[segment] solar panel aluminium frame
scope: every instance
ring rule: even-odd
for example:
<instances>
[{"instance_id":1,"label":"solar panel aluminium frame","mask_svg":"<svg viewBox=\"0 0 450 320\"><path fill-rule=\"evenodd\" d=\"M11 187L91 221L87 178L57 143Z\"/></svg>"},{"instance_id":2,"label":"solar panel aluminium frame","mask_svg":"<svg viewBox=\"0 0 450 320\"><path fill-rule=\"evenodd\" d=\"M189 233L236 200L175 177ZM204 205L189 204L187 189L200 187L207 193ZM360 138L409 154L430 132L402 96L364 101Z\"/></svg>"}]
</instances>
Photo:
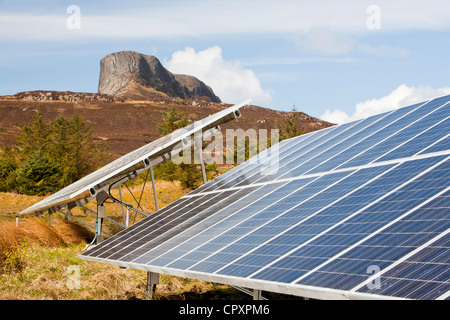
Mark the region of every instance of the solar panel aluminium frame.
<instances>
[{"instance_id":1,"label":"solar panel aluminium frame","mask_svg":"<svg viewBox=\"0 0 450 320\"><path fill-rule=\"evenodd\" d=\"M176 148L180 143L184 145L190 143L190 137L200 131L208 134L212 134L219 129L219 125L235 119L241 116L239 109L250 103L251 98L243 102L227 108L217 113L195 122L170 134L141 147L127 154L96 171L88 175L39 202L20 212L20 215L32 213L39 214L47 210L56 210L66 206L73 207L85 204L95 198L99 191L107 189L115 181L120 178L122 183L149 169L158 163L170 158L172 153L181 150Z\"/></svg>"}]
</instances>

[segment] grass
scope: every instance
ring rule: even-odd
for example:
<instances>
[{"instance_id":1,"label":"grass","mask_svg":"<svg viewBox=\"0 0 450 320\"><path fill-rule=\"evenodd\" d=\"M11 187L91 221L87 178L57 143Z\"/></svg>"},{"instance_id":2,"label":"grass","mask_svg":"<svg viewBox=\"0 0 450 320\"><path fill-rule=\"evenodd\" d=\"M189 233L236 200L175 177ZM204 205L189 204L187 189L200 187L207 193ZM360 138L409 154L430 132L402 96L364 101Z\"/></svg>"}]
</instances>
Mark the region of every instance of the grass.
<instances>
[{"instance_id":1,"label":"grass","mask_svg":"<svg viewBox=\"0 0 450 320\"><path fill-rule=\"evenodd\" d=\"M0 300L14 299L25 300L145 300L146 272L132 269L122 269L116 266L85 261L78 257L93 238L93 231L76 222L68 222L62 214L54 214L50 227L46 216L36 217L21 217L17 227L15 220L16 213L39 201L42 197L23 196L11 193L0 193ZM160 275L160 282L154 295L155 300L210 299L248 299L249 297L236 290L225 285L216 285L209 282L164 275ZM178 182L157 181L158 198L160 209L187 193L181 189ZM145 211L153 213L154 209L152 186L150 182L144 189L141 204ZM78 208L71 211L75 217L92 224L95 220L95 216ZM120 221L122 217L121 206L116 204L107 204L107 215ZM123 200L128 203L133 203L134 199L124 187ZM129 187L134 194L139 196L142 188L142 184ZM114 229L113 224L106 224L104 228ZM140 216L132 216L136 220L140 220ZM120 197L116 189L114 196ZM88 204L94 209L95 204Z\"/></svg>"}]
</instances>

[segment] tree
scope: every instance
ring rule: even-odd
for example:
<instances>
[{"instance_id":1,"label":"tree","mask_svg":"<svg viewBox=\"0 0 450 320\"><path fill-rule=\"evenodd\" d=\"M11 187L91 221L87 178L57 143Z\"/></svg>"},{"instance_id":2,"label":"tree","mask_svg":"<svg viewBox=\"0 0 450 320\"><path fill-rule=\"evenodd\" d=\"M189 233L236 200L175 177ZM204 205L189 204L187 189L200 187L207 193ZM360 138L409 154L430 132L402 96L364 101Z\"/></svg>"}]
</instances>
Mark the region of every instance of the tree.
<instances>
[{"instance_id":1,"label":"tree","mask_svg":"<svg viewBox=\"0 0 450 320\"><path fill-rule=\"evenodd\" d=\"M305 128L304 126L298 127L297 122L299 118L299 113L294 104L291 110L291 114L283 124L280 124L277 120L275 123L276 128L280 130L280 141L298 136L304 133L305 132Z\"/></svg>"},{"instance_id":2,"label":"tree","mask_svg":"<svg viewBox=\"0 0 450 320\"><path fill-rule=\"evenodd\" d=\"M171 133L176 130L187 126L189 122L186 116L183 115L179 113L178 112L174 107L172 107L166 112L162 112L163 122L156 127L158 127L158 131L161 137L165 136Z\"/></svg>"},{"instance_id":3,"label":"tree","mask_svg":"<svg viewBox=\"0 0 450 320\"><path fill-rule=\"evenodd\" d=\"M31 195L44 195L50 192L55 192L64 186L61 177L62 171L60 165L45 157L42 151L38 151L35 153L14 172L17 183L18 192L22 194Z\"/></svg>"},{"instance_id":4,"label":"tree","mask_svg":"<svg viewBox=\"0 0 450 320\"><path fill-rule=\"evenodd\" d=\"M169 180L170 181L179 180L182 188L190 189L192 190L197 188L200 184L202 176L201 172L197 165L193 164L186 164L184 163L177 165L171 161L166 161L155 166L154 174L157 179ZM163 118L163 122L157 126L160 136L162 137L167 135L178 129L186 127L189 123L187 117L178 112L173 106L168 111L162 113Z\"/></svg>"},{"instance_id":5,"label":"tree","mask_svg":"<svg viewBox=\"0 0 450 320\"><path fill-rule=\"evenodd\" d=\"M17 162L10 147L1 147L0 150L0 192L8 192L14 188L14 177L13 173L17 168Z\"/></svg>"},{"instance_id":6,"label":"tree","mask_svg":"<svg viewBox=\"0 0 450 320\"><path fill-rule=\"evenodd\" d=\"M101 142L95 142L92 136L92 130L89 124L76 115L69 119L60 116L49 122L45 122L40 110L33 116L30 123L20 127L20 131L17 144L13 149L2 148L0 156L0 177L3 181L0 185L0 191L14 191L27 194L44 194L55 191L72 183L93 171L106 162L111 155L106 152L106 146Z\"/></svg>"}]
</instances>

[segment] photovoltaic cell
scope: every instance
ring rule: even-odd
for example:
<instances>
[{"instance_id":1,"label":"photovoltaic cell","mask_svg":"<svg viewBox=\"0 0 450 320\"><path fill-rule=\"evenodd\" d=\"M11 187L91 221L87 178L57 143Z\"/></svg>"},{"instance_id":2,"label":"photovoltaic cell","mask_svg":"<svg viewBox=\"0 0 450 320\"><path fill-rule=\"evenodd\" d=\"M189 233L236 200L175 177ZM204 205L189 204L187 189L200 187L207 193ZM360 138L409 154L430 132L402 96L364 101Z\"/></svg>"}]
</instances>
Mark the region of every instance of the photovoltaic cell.
<instances>
[{"instance_id":1,"label":"photovoltaic cell","mask_svg":"<svg viewBox=\"0 0 450 320\"><path fill-rule=\"evenodd\" d=\"M321 130L281 142L277 153L269 150L242 164L133 226L81 255L84 259L224 283L318 298L372 298L449 299L450 249L450 155L449 134L450 96L444 96L354 122ZM263 164L272 163L262 170Z\"/></svg>"}]
</instances>

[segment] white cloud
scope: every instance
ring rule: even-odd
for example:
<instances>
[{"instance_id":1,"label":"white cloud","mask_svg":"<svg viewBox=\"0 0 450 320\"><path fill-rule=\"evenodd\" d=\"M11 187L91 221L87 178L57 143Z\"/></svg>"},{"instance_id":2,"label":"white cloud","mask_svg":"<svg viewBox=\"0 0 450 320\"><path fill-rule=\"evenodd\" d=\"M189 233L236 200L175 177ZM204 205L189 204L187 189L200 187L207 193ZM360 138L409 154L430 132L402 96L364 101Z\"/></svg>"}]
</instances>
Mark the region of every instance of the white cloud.
<instances>
[{"instance_id":1,"label":"white cloud","mask_svg":"<svg viewBox=\"0 0 450 320\"><path fill-rule=\"evenodd\" d=\"M27 3L19 12L4 7L0 15L0 40L18 41L29 40L39 41L44 40L103 39L107 38L122 39L155 37L156 38L229 34L268 34L285 33L294 34L303 33L315 28L323 28L346 34L359 35L371 32L367 27L367 9L373 1L349 0L332 0L310 1L288 0L273 1L265 0L242 1L238 0L220 1L197 0L199 1L167 1L156 4L130 1L128 7L117 10L115 5L110 5L107 1L94 4L80 4L81 12L81 30L68 30L66 24L68 16L65 9L60 6L45 6L41 9L29 8ZM448 30L450 26L450 4L448 0L409 1L403 0L377 0L376 4L380 9L381 28L388 31L409 30Z\"/></svg>"},{"instance_id":2,"label":"white cloud","mask_svg":"<svg viewBox=\"0 0 450 320\"><path fill-rule=\"evenodd\" d=\"M327 55L332 56L346 54L354 48L356 44L356 40L352 39L349 37L327 29L321 28L316 28L318 29L313 29L299 36L293 38L293 41L300 51L306 52Z\"/></svg>"},{"instance_id":3,"label":"white cloud","mask_svg":"<svg viewBox=\"0 0 450 320\"><path fill-rule=\"evenodd\" d=\"M243 67L239 61L228 61L223 59L222 50L219 46L214 46L202 51L197 52L192 48L188 47L184 50L173 53L171 60L164 63L168 70L177 74L186 74L195 76L208 85L214 90L215 94L220 97L222 101L229 103L237 103L247 99L251 98L254 103L269 103L272 99L271 94L267 91L262 89L260 82L252 71Z\"/></svg>"},{"instance_id":4,"label":"white cloud","mask_svg":"<svg viewBox=\"0 0 450 320\"><path fill-rule=\"evenodd\" d=\"M337 109L331 111L327 109L325 113L321 117L323 120L339 124L364 118L377 114L385 112L409 105L439 96L450 94L450 87L447 87L435 89L427 86L412 87L402 84L388 95L381 98L368 100L357 104L355 108L355 112L350 116L344 111Z\"/></svg>"},{"instance_id":5,"label":"white cloud","mask_svg":"<svg viewBox=\"0 0 450 320\"><path fill-rule=\"evenodd\" d=\"M290 39L296 46L302 52L317 54L327 56L334 56L345 55L352 52L353 53L371 56L400 57L403 57L409 54L409 50L399 47L392 47L384 45L375 46L364 43L359 40L344 33L324 28L315 28L298 35L290 37Z\"/></svg>"}]
</instances>

